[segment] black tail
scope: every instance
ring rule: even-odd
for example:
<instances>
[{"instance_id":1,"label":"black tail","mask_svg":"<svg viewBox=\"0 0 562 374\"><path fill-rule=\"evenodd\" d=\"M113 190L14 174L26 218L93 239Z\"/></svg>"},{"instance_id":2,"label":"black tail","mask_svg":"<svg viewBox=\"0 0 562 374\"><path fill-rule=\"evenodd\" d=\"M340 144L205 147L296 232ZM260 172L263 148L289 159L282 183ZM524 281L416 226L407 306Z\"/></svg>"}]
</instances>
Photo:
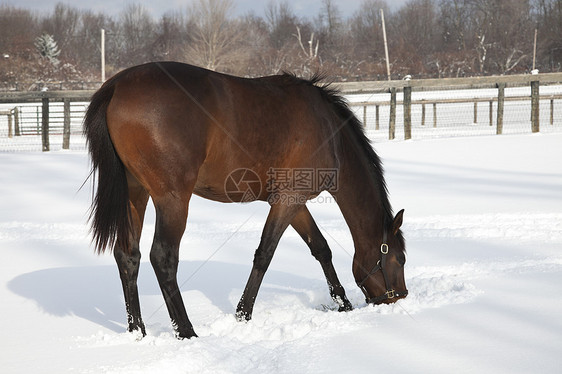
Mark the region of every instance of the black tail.
<instances>
[{"instance_id":1,"label":"black tail","mask_svg":"<svg viewBox=\"0 0 562 374\"><path fill-rule=\"evenodd\" d=\"M112 248L115 243L126 251L130 249L128 244L130 228L129 218L130 212L128 187L124 165L115 150L108 131L106 120L106 112L114 92L114 81L107 81L93 96L84 119L84 133L86 137L92 165L92 173L95 185L97 171L97 190L91 206L89 219L96 251L100 253L104 252L108 246Z\"/></svg>"}]
</instances>

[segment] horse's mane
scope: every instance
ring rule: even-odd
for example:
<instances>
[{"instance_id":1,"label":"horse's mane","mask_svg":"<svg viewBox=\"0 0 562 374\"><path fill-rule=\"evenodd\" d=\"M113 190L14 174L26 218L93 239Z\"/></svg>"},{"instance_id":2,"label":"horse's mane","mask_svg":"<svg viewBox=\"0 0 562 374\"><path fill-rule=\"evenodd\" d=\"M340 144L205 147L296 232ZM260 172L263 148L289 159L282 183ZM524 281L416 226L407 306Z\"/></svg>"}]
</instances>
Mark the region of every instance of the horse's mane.
<instances>
[{"instance_id":1,"label":"horse's mane","mask_svg":"<svg viewBox=\"0 0 562 374\"><path fill-rule=\"evenodd\" d=\"M331 107L337 120L334 131L339 133L343 141L347 141L365 157L369 172L374 184L378 190L384 215L384 224L386 230L390 230L394 217L391 205L388 196L388 191L384 175L384 170L381 160L374 150L370 141L366 135L364 130L364 126L350 108L348 103L339 90L333 86L332 82L322 83L326 77L320 73L316 73L309 79L303 79L289 73L284 73L282 76L287 84L304 84L316 87L319 91L322 97Z\"/></svg>"}]
</instances>

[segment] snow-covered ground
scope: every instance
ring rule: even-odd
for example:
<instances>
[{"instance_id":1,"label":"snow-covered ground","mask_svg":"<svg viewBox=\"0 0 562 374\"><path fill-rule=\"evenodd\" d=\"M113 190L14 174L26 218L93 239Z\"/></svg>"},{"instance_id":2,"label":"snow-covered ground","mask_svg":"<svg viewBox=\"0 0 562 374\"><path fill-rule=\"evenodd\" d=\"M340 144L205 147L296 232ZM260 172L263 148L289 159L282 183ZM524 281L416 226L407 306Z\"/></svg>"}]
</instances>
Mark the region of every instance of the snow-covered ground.
<instances>
[{"instance_id":1,"label":"snow-covered ground","mask_svg":"<svg viewBox=\"0 0 562 374\"><path fill-rule=\"evenodd\" d=\"M83 151L40 153L0 153L0 373L376 373L559 373L562 362L562 134L529 134L378 143L374 147L383 159L394 209L406 208L404 231L407 241L408 256L405 273L410 296L391 306L367 306L351 275L352 240L337 207L326 194L308 205L333 249L335 266L356 310L344 314L334 311L320 267L296 233L289 228L280 244L257 300L253 320L248 323L235 322L234 310L248 276L267 211L265 204L221 204L193 198L187 230L182 243L179 281L188 312L200 339L179 341L174 338L161 295L147 257L154 228L154 211L148 213L142 244L144 254L139 282L141 303L149 335L140 341L124 330L126 319L119 277L111 255L95 256L89 241L86 220L91 193L89 186L77 191L89 172L87 156Z\"/></svg>"}]
</instances>

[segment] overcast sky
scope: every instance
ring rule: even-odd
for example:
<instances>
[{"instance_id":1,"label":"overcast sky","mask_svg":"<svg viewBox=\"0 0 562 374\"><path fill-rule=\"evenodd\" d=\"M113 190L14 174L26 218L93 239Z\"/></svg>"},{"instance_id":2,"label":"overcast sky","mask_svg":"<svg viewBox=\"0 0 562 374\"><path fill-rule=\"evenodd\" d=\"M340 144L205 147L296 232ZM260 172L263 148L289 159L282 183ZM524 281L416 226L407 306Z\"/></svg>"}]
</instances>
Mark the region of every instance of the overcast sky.
<instances>
[{"instance_id":1,"label":"overcast sky","mask_svg":"<svg viewBox=\"0 0 562 374\"><path fill-rule=\"evenodd\" d=\"M159 18L163 14L169 11L185 9L197 0L135 0L127 1L105 0L76 0L72 1L50 0L0 0L0 4L7 4L28 9L37 11L43 13L50 13L54 8L55 4L61 2L82 9L90 9L97 12L103 12L110 15L118 15L127 4L132 3L142 4L155 18ZM312 18L318 14L323 0L287 0L297 16ZM270 0L234 0L235 8L235 15L242 15L252 11L259 16L263 16L265 8ZM334 0L334 3L346 18L352 15L359 7L363 0ZM396 9L408 0L388 0L387 3L392 9Z\"/></svg>"}]
</instances>

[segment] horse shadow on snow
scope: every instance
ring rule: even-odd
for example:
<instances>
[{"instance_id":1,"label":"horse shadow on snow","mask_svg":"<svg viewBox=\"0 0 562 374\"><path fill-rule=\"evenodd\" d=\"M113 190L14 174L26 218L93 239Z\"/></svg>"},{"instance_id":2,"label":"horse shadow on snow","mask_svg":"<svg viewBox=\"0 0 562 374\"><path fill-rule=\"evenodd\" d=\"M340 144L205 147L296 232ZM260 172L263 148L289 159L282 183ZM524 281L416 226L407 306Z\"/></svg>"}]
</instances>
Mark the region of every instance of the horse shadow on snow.
<instances>
[{"instance_id":1,"label":"horse shadow on snow","mask_svg":"<svg viewBox=\"0 0 562 374\"><path fill-rule=\"evenodd\" d=\"M61 317L74 315L116 332L125 332L126 314L121 284L116 266L93 266L89 267L71 267L46 269L20 275L8 282L8 289L18 295L34 301L44 312ZM201 292L216 308L227 314L234 314L237 300L232 300L231 294L235 294L238 299L242 292L251 267L221 262L181 261L179 266L178 281L182 292L195 290ZM264 280L263 294L268 292L267 284L271 285L275 294L290 294L306 303L311 302L299 289L313 290L325 285L322 281L303 277L270 269ZM158 296L156 304L164 302L155 276L149 263L142 262L138 282L142 311L145 318L149 317L156 307L147 302L146 296ZM190 297L183 297L188 310L194 309L195 305L190 308Z\"/></svg>"}]
</instances>

